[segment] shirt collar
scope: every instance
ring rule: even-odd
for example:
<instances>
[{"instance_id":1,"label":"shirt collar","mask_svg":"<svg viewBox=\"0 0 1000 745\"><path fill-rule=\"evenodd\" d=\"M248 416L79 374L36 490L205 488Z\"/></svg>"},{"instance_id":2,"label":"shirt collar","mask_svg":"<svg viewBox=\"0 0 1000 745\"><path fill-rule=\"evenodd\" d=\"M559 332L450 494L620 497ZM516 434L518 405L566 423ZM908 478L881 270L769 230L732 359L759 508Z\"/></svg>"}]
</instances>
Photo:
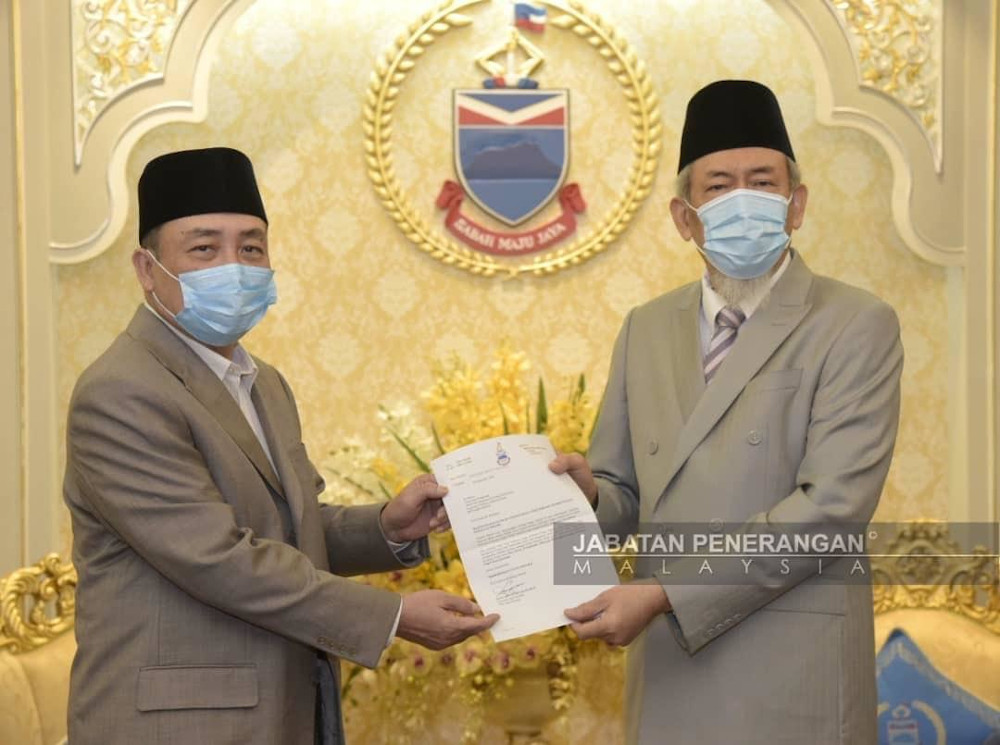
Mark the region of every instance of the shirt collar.
<instances>
[{"instance_id":1,"label":"shirt collar","mask_svg":"<svg viewBox=\"0 0 1000 745\"><path fill-rule=\"evenodd\" d=\"M227 374L233 373L239 381L246 375L250 375L250 385L255 381L258 369L252 358L240 344L235 347L231 361L200 342L181 332L171 324L154 308L148 302L144 302L145 307L173 333L185 343L209 368L220 380L224 380Z\"/></svg>"},{"instance_id":2,"label":"shirt collar","mask_svg":"<svg viewBox=\"0 0 1000 745\"><path fill-rule=\"evenodd\" d=\"M791 261L794 252L790 249L785 255L777 270L771 275L770 280L761 290L743 301L739 306L747 320L754 313L764 299L768 295L787 268ZM714 324L718 312L727 306L725 301L711 286L707 270L703 275L701 280L702 288L702 310L705 318L710 324Z\"/></svg>"}]
</instances>

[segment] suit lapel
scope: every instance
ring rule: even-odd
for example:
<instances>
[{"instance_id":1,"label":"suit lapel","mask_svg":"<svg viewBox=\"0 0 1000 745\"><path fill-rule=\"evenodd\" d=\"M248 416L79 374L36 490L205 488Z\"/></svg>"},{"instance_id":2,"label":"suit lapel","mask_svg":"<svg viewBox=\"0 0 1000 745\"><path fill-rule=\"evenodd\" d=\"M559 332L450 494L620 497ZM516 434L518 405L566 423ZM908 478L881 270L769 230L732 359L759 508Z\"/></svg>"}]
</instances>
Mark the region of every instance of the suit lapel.
<instances>
[{"instance_id":1,"label":"suit lapel","mask_svg":"<svg viewBox=\"0 0 1000 745\"><path fill-rule=\"evenodd\" d=\"M264 451L237 403L219 379L194 353L191 349L145 307L140 307L129 326L127 333L147 348L159 362L181 380L187 389L213 416L246 456L261 476L276 493L284 497L281 484Z\"/></svg>"},{"instance_id":2,"label":"suit lapel","mask_svg":"<svg viewBox=\"0 0 1000 745\"><path fill-rule=\"evenodd\" d=\"M665 390L675 389L682 422L687 422L701 398L706 386L703 371L700 339L701 283L695 283L677 308L672 318L671 343L668 348L664 347L669 354L672 349L670 368L672 372L672 385L666 385Z\"/></svg>"},{"instance_id":3,"label":"suit lapel","mask_svg":"<svg viewBox=\"0 0 1000 745\"><path fill-rule=\"evenodd\" d=\"M291 404L275 372L257 360L260 372L252 391L252 397L267 441L284 488L296 547L309 558L319 570L329 571L329 561L326 541L315 492L309 490L319 476L308 463L297 463L292 453L299 450L306 459L304 446L300 444L301 434L290 410Z\"/></svg>"},{"instance_id":4,"label":"suit lapel","mask_svg":"<svg viewBox=\"0 0 1000 745\"><path fill-rule=\"evenodd\" d=\"M303 517L304 495L295 467L285 449L287 443L299 441L292 434L286 432L281 428L278 413L282 398L275 401L273 388L263 375L259 375L251 394L273 459L280 475L281 482L284 486L286 499L290 509L294 533L302 540L301 528Z\"/></svg>"},{"instance_id":5,"label":"suit lapel","mask_svg":"<svg viewBox=\"0 0 1000 745\"><path fill-rule=\"evenodd\" d=\"M766 304L755 312L740 329L737 339L710 385L705 385L699 345L689 357L696 365L702 393L698 398L678 437L670 467L663 485L664 490L693 452L727 411L749 382L803 319L811 306L806 300L813 276L800 257L796 254L785 273L774 287ZM692 392L699 390L689 379L691 364L677 361L681 374L677 377L679 393L683 396L685 390ZM697 315L693 327L698 341ZM684 340L681 349L690 349L690 344Z\"/></svg>"}]
</instances>

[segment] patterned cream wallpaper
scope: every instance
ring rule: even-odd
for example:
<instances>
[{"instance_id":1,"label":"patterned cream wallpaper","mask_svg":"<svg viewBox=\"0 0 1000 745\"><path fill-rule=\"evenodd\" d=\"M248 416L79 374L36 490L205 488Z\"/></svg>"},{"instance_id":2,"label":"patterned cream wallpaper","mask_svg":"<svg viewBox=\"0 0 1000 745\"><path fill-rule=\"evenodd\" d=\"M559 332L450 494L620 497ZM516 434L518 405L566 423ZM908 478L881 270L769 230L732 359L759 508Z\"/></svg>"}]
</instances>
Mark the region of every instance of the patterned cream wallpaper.
<instances>
[{"instance_id":1,"label":"patterned cream wallpaper","mask_svg":"<svg viewBox=\"0 0 1000 745\"><path fill-rule=\"evenodd\" d=\"M804 41L761 0L733 3L722 0L590 0L589 5L616 26L647 63L662 102L664 148L655 189L624 236L605 253L580 266L545 279L484 280L448 267L420 253L400 234L373 194L363 158L362 101L374 60L429 2L334 3L329 0L259 0L244 13L223 42L211 72L209 118L203 125L173 124L151 132L136 145L127 167L133 184L148 159L168 150L224 144L244 149L255 162L268 210L280 301L246 343L254 352L280 366L296 391L310 451L317 460L351 434L376 436L375 404L415 398L429 382L431 362L455 349L472 362L485 363L502 336L527 353L551 387L582 371L596 390L603 386L613 339L628 308L699 276L701 264L694 248L677 237L667 209L685 103L694 90L719 77L751 77L777 90L811 194L806 223L794 242L813 269L874 291L895 306L902 320L905 350L903 424L880 518L945 516L947 507L948 399L946 386L948 329L944 271L910 254L894 231L890 213L891 170L888 158L875 141L858 131L821 127L815 120L814 72L802 50ZM495 2L476 14L476 24L450 33L429 50L406 83L397 107L394 144L398 173L411 197L438 226L431 202L451 169L450 87L476 86L481 75L471 66L475 55L500 38L508 4ZM572 89L572 179L580 182L592 216L602 215L624 186L630 155L628 115L619 86L584 42L551 28L537 43L551 56L539 75L542 84ZM64 410L75 379L127 323L141 297L128 260L136 239L134 218L113 248L87 264L56 267L61 403Z\"/></svg>"}]
</instances>

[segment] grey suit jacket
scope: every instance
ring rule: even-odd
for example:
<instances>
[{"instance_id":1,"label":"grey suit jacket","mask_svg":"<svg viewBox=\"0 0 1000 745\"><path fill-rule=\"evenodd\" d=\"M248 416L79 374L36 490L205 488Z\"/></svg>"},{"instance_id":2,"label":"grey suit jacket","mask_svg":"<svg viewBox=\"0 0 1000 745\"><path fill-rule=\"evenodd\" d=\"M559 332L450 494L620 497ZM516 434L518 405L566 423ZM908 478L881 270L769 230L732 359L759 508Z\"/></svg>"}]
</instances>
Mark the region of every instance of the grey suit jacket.
<instances>
[{"instance_id":1,"label":"grey suit jacket","mask_svg":"<svg viewBox=\"0 0 1000 745\"><path fill-rule=\"evenodd\" d=\"M869 293L812 273L797 254L765 303L742 326L733 348L708 387L704 380L699 342L700 283L688 284L630 312L614 348L609 380L589 454L599 484L598 519L605 530L627 535L641 522L722 524L729 529L790 523L824 526L867 522L875 509L889 466L898 424L900 379L903 357L895 311ZM768 570L756 566L740 584L676 584L652 563L640 564L640 575L663 582L674 611L656 618L628 650L627 717L629 743L767 743L865 745L877 742L871 586L847 585L818 574L813 562L796 562L787 576L776 572L772 561Z\"/></svg>"},{"instance_id":2,"label":"grey suit jacket","mask_svg":"<svg viewBox=\"0 0 1000 745\"><path fill-rule=\"evenodd\" d=\"M278 371L261 361L252 395L277 470L273 468L234 399L202 360L146 308L140 307L128 328L79 379L70 404L64 494L73 522L73 561L79 573L76 628L78 650L70 676L69 741L74 745L220 745L224 744L313 745L317 653L375 666L401 603L398 595L336 576L400 567L377 525L380 507L338 508L317 503L324 484L303 446L297 409L289 387Z\"/></svg>"}]
</instances>

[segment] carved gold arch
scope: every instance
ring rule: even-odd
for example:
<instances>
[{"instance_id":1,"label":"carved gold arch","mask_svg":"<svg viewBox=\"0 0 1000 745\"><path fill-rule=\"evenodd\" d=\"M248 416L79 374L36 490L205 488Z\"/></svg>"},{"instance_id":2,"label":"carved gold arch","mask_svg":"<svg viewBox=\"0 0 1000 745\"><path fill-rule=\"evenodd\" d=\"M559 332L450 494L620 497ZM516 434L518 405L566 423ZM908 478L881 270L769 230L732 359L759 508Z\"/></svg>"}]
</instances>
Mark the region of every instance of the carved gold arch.
<instances>
[{"instance_id":1,"label":"carved gold arch","mask_svg":"<svg viewBox=\"0 0 1000 745\"><path fill-rule=\"evenodd\" d=\"M906 246L923 259L939 265L962 265L967 243L953 222L941 226L939 214L961 212L962 172L957 156L961 150L961 123L956 126L940 103L953 80L945 80L948 68L931 70L940 55L934 29L925 29L920 75L912 85L923 89L924 96L897 85L891 94L879 89L872 59L872 16L858 15L870 7L899 5L895 0L810 0L766 0L784 18L803 33L817 74L817 118L824 124L857 128L873 136L889 154L894 173L892 212L899 233ZM58 176L53 194L52 214L73 214L69 220L54 222L49 250L52 263L78 263L97 256L113 243L123 229L130 201L124 168L131 148L147 132L163 123L201 121L207 114L208 81L214 53L231 24L254 0L65 0L69 32L79 36L88 33L85 11L93 18L109 6L128 6L139 16L135 34L144 34L162 47L162 71L146 65L147 77L103 100L91 122L81 122L79 69L87 60L74 58L73 152L54 169ZM931 24L961 23L959 4L924 0L924 4L937 11L928 15ZM74 40L75 55L93 56L93 51L79 38ZM74 209L60 209L62 200L75 202ZM912 70L903 70L904 76L913 79ZM80 210L81 198L90 203Z\"/></svg>"},{"instance_id":2,"label":"carved gold arch","mask_svg":"<svg viewBox=\"0 0 1000 745\"><path fill-rule=\"evenodd\" d=\"M129 153L144 134L165 123L202 121L207 114L208 86L212 59L228 28L254 0L65 0L65 15L52 18L74 35L71 92L65 103L54 101L51 108L71 107L71 114L56 121L73 121L73 132L56 139L64 145L54 153L51 214L66 218L52 221L50 260L58 264L80 263L97 256L115 242L124 227L130 202L125 170ZM115 25L118 39L90 45L87 37L113 13L123 16ZM97 80L88 90L87 81L114 67L122 71L115 80ZM150 44L162 50L159 56L148 53ZM72 149L72 158L65 158L64 148ZM138 57L142 64L133 64L129 56ZM134 51L141 45L147 56Z\"/></svg>"},{"instance_id":3,"label":"carved gold arch","mask_svg":"<svg viewBox=\"0 0 1000 745\"><path fill-rule=\"evenodd\" d=\"M868 61L860 57L858 36L867 30L860 25L852 29L850 16L845 16L844 7L856 4L845 0L798 3L785 0L766 0L788 23L802 31L816 73L817 119L825 125L850 127L866 132L878 141L890 158L894 174L891 204L895 227L908 248L931 263L947 266L964 264L967 242L963 233L955 231L955 221L941 221L942 214L958 215L963 210L962 124L948 107L913 107L908 104L909 95L903 90L894 96L869 83L864 71ZM953 75L956 65L941 66L936 75L939 102L946 95L962 95L962 77ZM938 10L942 25L961 22L955 3L940 3ZM894 0L878 0L858 5L898 5ZM913 85L925 85L917 79Z\"/></svg>"}]
</instances>

